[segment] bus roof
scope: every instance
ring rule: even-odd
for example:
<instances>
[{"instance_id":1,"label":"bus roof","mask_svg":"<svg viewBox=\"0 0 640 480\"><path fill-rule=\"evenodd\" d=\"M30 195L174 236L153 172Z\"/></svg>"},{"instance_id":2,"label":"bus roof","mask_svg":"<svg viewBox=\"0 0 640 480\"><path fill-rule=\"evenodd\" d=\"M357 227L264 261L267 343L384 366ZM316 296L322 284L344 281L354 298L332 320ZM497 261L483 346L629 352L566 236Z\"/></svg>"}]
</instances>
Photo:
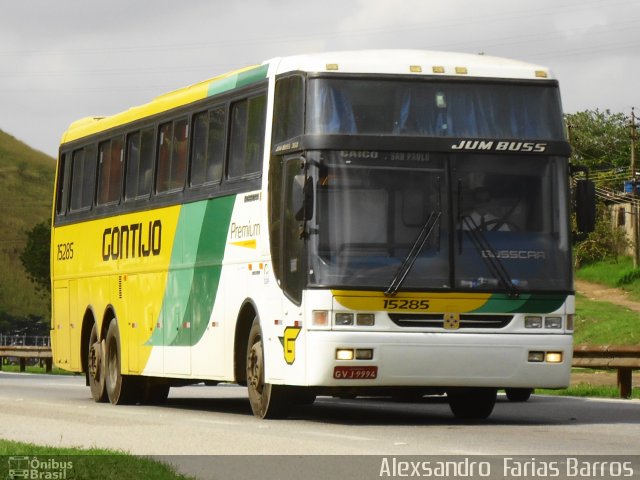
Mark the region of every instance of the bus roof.
<instances>
[{"instance_id":1,"label":"bus roof","mask_svg":"<svg viewBox=\"0 0 640 480\"><path fill-rule=\"evenodd\" d=\"M220 93L244 86L268 77L294 71L317 72L367 73L470 77L513 79L546 79L553 78L551 72L545 67L528 63L490 56L419 50L362 50L319 53L274 58L259 65L242 68L159 96L147 103L110 116L94 116L81 119L72 123L62 137L61 143L66 143L140 119L150 116Z\"/></svg>"}]
</instances>

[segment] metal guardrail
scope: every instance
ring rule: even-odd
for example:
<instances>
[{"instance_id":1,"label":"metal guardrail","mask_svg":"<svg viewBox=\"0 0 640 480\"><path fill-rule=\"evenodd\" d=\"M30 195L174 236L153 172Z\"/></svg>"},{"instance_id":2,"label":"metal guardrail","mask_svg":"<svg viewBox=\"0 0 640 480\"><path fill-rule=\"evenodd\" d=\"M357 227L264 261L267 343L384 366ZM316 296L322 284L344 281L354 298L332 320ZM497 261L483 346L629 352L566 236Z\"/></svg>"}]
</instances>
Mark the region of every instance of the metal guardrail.
<instances>
[{"instance_id":1,"label":"metal guardrail","mask_svg":"<svg viewBox=\"0 0 640 480\"><path fill-rule=\"evenodd\" d=\"M50 347L51 343L50 340L50 336L31 336L20 334L6 334L0 333L0 347L5 346L14 346L18 345L27 346L35 346Z\"/></svg>"},{"instance_id":2,"label":"metal guardrail","mask_svg":"<svg viewBox=\"0 0 640 480\"><path fill-rule=\"evenodd\" d=\"M621 398L630 398L632 393L632 373L634 369L640 369L640 345L588 345L582 344L574 347L574 353L572 366L575 367L599 369L613 369L617 370L617 382Z\"/></svg>"},{"instance_id":3,"label":"metal guardrail","mask_svg":"<svg viewBox=\"0 0 640 480\"><path fill-rule=\"evenodd\" d=\"M1 371L6 358L18 358L21 373L26 370L26 359L39 359L41 363L45 363L46 372L50 373L52 370L52 366L53 360L52 351L50 346L35 346L12 345L8 346L0 346L0 369Z\"/></svg>"}]
</instances>

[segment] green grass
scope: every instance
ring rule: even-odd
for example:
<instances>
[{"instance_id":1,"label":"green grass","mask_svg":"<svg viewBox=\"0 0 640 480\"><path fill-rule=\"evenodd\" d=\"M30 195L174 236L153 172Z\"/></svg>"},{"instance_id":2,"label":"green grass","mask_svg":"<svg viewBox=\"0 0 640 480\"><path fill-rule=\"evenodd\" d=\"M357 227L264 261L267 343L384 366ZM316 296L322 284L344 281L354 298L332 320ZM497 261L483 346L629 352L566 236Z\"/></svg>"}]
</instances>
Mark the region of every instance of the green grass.
<instances>
[{"instance_id":1,"label":"green grass","mask_svg":"<svg viewBox=\"0 0 640 480\"><path fill-rule=\"evenodd\" d=\"M0 310L15 316L25 316L32 314L48 318L48 299L37 295L22 266L19 257L25 245L27 232L35 225L44 221L50 221L55 169L54 159L29 147L15 138L0 130Z\"/></svg>"},{"instance_id":2,"label":"green grass","mask_svg":"<svg viewBox=\"0 0 640 480\"><path fill-rule=\"evenodd\" d=\"M539 394L563 396L587 397L600 398L619 398L620 396L618 388L614 386L596 386L586 383L582 383L565 389L558 390L536 389L535 393ZM640 389L634 388L632 391L632 399L640 399Z\"/></svg>"},{"instance_id":3,"label":"green grass","mask_svg":"<svg viewBox=\"0 0 640 480\"><path fill-rule=\"evenodd\" d=\"M58 448L4 440L0 440L0 456L29 457L30 460L37 457L40 462L54 460L59 464L63 463L71 467L67 469L65 478L70 479L130 480L149 479L187 479L191 478L176 473L170 466L150 459L138 457L116 451L101 449ZM8 478L9 461L0 461L0 479ZM50 469L42 468L37 470L47 479L46 472L53 473L62 471L58 469Z\"/></svg>"},{"instance_id":4,"label":"green grass","mask_svg":"<svg viewBox=\"0 0 640 480\"><path fill-rule=\"evenodd\" d=\"M608 286L614 288L620 288L629 292L631 300L640 301L640 269L633 269L633 262L631 257L620 257L617 259L610 259L585 266L576 271L576 277L583 280Z\"/></svg>"},{"instance_id":5,"label":"green grass","mask_svg":"<svg viewBox=\"0 0 640 480\"><path fill-rule=\"evenodd\" d=\"M576 313L574 337L574 344L586 343L591 344L640 344L640 321L639 314L626 308L603 301L593 301L581 295L576 295Z\"/></svg>"}]
</instances>

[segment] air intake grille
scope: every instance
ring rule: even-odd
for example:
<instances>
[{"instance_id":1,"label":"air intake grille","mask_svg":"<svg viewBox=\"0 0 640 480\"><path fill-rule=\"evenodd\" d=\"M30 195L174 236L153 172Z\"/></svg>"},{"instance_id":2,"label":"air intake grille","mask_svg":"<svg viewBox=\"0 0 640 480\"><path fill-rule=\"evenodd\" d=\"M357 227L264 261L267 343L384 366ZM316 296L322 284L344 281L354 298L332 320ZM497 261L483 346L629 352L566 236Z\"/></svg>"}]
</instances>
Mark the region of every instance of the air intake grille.
<instances>
[{"instance_id":1,"label":"air intake grille","mask_svg":"<svg viewBox=\"0 0 640 480\"><path fill-rule=\"evenodd\" d=\"M460 314L460 322L459 329L496 329L503 328L509 324L513 319L513 315L488 315L466 314ZM390 318L397 326L403 327L444 328L444 314L431 314L389 313Z\"/></svg>"}]
</instances>

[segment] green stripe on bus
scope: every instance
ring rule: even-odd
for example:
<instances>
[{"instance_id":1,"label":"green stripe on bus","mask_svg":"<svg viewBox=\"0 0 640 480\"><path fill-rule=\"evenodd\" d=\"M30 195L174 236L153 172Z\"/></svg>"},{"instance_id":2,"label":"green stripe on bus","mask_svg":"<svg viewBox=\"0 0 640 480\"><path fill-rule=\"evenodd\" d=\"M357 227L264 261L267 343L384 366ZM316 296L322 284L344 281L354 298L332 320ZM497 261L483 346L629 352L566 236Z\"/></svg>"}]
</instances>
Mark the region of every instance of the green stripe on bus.
<instances>
[{"instance_id":1,"label":"green stripe on bus","mask_svg":"<svg viewBox=\"0 0 640 480\"><path fill-rule=\"evenodd\" d=\"M561 307L567 299L567 295L522 294L516 298L510 297L505 294L494 294L484 305L474 312L478 313L549 313L555 311Z\"/></svg>"},{"instance_id":2,"label":"green stripe on bus","mask_svg":"<svg viewBox=\"0 0 640 480\"><path fill-rule=\"evenodd\" d=\"M261 80L265 79L268 71L268 65L263 65L241 73L237 74L215 81L210 84L207 92L207 96L211 96L226 92L235 88L239 88Z\"/></svg>"},{"instance_id":3,"label":"green stripe on bus","mask_svg":"<svg viewBox=\"0 0 640 480\"><path fill-rule=\"evenodd\" d=\"M228 196L212 200L187 204L181 208L162 307L158 323L162 327L155 329L147 344L153 346L192 346L198 342L206 330L217 292L230 220L236 196Z\"/></svg>"}]
</instances>

